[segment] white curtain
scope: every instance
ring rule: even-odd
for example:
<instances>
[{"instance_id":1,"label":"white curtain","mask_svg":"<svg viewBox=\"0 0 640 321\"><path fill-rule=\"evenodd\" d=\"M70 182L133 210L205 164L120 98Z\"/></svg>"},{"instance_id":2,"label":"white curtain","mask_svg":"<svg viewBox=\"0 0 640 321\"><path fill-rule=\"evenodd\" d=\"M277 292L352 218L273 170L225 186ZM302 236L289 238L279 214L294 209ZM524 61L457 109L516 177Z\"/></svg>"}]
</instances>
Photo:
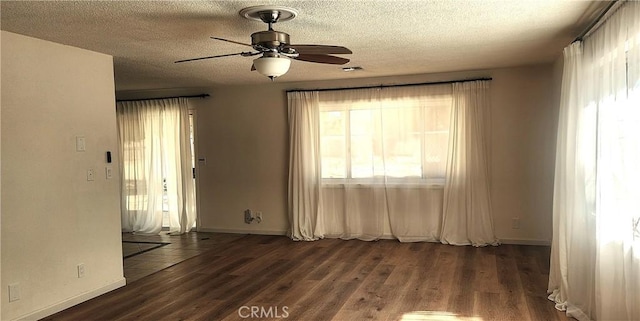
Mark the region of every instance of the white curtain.
<instances>
[{"instance_id":1,"label":"white curtain","mask_svg":"<svg viewBox=\"0 0 640 321\"><path fill-rule=\"evenodd\" d=\"M315 240L323 236L322 221L318 214L321 206L320 197L321 180L320 167L319 128L319 108L317 92L289 92L288 97L289 137L290 148L288 198L288 210L290 224L289 235L293 240Z\"/></svg>"},{"instance_id":2,"label":"white curtain","mask_svg":"<svg viewBox=\"0 0 640 321\"><path fill-rule=\"evenodd\" d=\"M453 104L450 129L449 150L444 197L444 206L442 234L441 239L443 243L459 245L469 245L480 246L489 244L498 245L494 234L490 202L488 160L488 124L490 112L489 99L489 83L485 81L453 83Z\"/></svg>"},{"instance_id":3,"label":"white curtain","mask_svg":"<svg viewBox=\"0 0 640 321\"><path fill-rule=\"evenodd\" d=\"M443 231L451 235L445 243L482 245L495 244L489 206L476 211L457 208L448 210L449 222L464 219L463 230L458 230L457 224L443 230L443 202L445 197L445 184L451 172L456 179L456 186L465 186L464 192L474 190L483 185L476 180L486 179L486 162L478 163L482 158L475 155L464 164L472 170L485 166L484 172L467 181L463 179L467 170L447 170L451 116L451 109L478 108L478 114L489 111L485 100L470 94L476 87L454 90L459 94L457 107L453 107L452 85L430 85L315 92L289 92L290 157L289 208L292 238L298 240L312 240L324 237L336 237L346 239L376 240L389 234L403 242L424 241L440 241ZM469 199L470 194L462 192L450 193L449 199L457 204L473 201L473 206L489 204L488 191L473 193L474 199ZM487 137L482 135L457 142L455 148L479 150L484 148L484 142L477 148L472 148L466 143L475 143ZM454 126L462 133L470 133L463 124ZM486 115L470 115L480 117L483 125ZM477 87L486 90L486 83ZM486 197L483 203L476 198ZM457 164L463 156L457 156ZM472 155L465 150L464 155Z\"/></svg>"},{"instance_id":4,"label":"white curtain","mask_svg":"<svg viewBox=\"0 0 640 321\"><path fill-rule=\"evenodd\" d=\"M162 230L163 210L169 212L169 233L180 234L190 231L195 222L195 188L192 176L192 158L188 102L187 98L117 102L117 113L121 161L121 191L122 227L123 231L145 234L157 234Z\"/></svg>"},{"instance_id":5,"label":"white curtain","mask_svg":"<svg viewBox=\"0 0 640 321\"><path fill-rule=\"evenodd\" d=\"M553 238L549 284L550 299L556 302L556 307L579 320L640 320L640 233L638 223L640 219L640 189L636 186L640 178L640 172L637 167L640 162L640 33L640 3L629 2L624 4L597 30L581 43L575 43L564 49L565 59L557 144Z\"/></svg>"}]
</instances>

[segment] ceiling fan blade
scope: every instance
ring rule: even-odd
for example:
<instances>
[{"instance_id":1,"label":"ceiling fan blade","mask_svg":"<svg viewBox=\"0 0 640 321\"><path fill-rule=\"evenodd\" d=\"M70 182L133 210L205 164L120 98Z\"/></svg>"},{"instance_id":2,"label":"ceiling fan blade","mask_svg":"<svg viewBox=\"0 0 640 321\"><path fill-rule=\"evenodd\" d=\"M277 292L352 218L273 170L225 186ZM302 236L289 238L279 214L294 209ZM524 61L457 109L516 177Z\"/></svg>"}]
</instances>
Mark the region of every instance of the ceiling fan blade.
<instances>
[{"instance_id":1,"label":"ceiling fan blade","mask_svg":"<svg viewBox=\"0 0 640 321\"><path fill-rule=\"evenodd\" d=\"M351 60L344 58L335 56L318 54L300 54L294 59L303 61L319 63L330 64L335 64L340 65L348 63Z\"/></svg>"},{"instance_id":2,"label":"ceiling fan blade","mask_svg":"<svg viewBox=\"0 0 640 321\"><path fill-rule=\"evenodd\" d=\"M252 47L252 45L251 44L247 44L235 41L222 38L216 37L210 37L211 39L223 41L236 44Z\"/></svg>"},{"instance_id":3,"label":"ceiling fan blade","mask_svg":"<svg viewBox=\"0 0 640 321\"><path fill-rule=\"evenodd\" d=\"M173 63L178 63L194 61L201 60L216 58L223 57L234 56L238 55L245 56L250 56L255 55L260 53L258 52L254 53L248 52L239 52L241 53L236 53L219 55L203 57L188 59L176 61Z\"/></svg>"},{"instance_id":4,"label":"ceiling fan blade","mask_svg":"<svg viewBox=\"0 0 640 321\"><path fill-rule=\"evenodd\" d=\"M311 54L315 55L328 54L352 54L352 51L345 47L341 46L319 45L288 45L284 48L291 48L295 49L297 53L304 54Z\"/></svg>"}]
</instances>

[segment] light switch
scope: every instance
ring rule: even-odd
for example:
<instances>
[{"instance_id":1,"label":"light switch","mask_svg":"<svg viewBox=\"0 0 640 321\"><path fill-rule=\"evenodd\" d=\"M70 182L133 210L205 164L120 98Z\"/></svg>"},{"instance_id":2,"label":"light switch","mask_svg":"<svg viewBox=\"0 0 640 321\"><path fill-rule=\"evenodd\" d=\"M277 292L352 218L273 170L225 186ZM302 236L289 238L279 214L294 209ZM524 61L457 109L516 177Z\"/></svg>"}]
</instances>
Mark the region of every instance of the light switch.
<instances>
[{"instance_id":1,"label":"light switch","mask_svg":"<svg viewBox=\"0 0 640 321\"><path fill-rule=\"evenodd\" d=\"M110 167L106 167L105 169L106 179L111 179L112 177L112 168Z\"/></svg>"},{"instance_id":2,"label":"light switch","mask_svg":"<svg viewBox=\"0 0 640 321\"><path fill-rule=\"evenodd\" d=\"M9 285L9 302L20 300L20 288L18 283L14 283Z\"/></svg>"},{"instance_id":3,"label":"light switch","mask_svg":"<svg viewBox=\"0 0 640 321\"><path fill-rule=\"evenodd\" d=\"M86 149L86 141L84 136L76 136L76 151L79 152L84 152Z\"/></svg>"},{"instance_id":4,"label":"light switch","mask_svg":"<svg viewBox=\"0 0 640 321\"><path fill-rule=\"evenodd\" d=\"M88 171L87 169L87 181L94 181L95 179L95 174L93 169L89 169Z\"/></svg>"},{"instance_id":5,"label":"light switch","mask_svg":"<svg viewBox=\"0 0 640 321\"><path fill-rule=\"evenodd\" d=\"M79 278L83 278L85 275L85 265L82 263L81 263L77 265L77 277Z\"/></svg>"}]
</instances>

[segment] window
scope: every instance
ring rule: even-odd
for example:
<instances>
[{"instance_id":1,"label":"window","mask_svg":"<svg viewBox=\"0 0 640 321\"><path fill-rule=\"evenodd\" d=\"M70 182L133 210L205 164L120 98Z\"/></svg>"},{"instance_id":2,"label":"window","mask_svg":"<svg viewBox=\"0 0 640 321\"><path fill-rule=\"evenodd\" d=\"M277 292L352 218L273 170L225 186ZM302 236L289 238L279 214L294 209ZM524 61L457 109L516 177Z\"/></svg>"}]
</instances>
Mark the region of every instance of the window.
<instances>
[{"instance_id":1,"label":"window","mask_svg":"<svg viewBox=\"0 0 640 321\"><path fill-rule=\"evenodd\" d=\"M424 96L411 96L373 99L332 101L320 99L320 140L322 177L327 183L334 179L347 179L357 183L383 177L393 180L395 178L413 178L416 182L444 184L448 147L450 114L452 101L451 94L440 92Z\"/></svg>"}]
</instances>

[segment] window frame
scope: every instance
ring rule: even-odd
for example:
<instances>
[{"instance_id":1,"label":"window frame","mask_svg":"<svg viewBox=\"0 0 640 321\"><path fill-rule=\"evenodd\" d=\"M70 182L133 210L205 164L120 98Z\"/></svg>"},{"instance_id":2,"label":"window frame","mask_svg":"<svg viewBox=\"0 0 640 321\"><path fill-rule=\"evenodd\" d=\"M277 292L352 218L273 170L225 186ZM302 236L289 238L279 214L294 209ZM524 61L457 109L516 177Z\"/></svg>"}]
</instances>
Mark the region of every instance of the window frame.
<instances>
[{"instance_id":1,"label":"window frame","mask_svg":"<svg viewBox=\"0 0 640 321\"><path fill-rule=\"evenodd\" d=\"M432 96L414 97L405 97L414 101L413 106L389 107L385 108L399 108L406 109L417 108L420 119L420 176L395 177L383 175L374 175L370 177L353 177L352 150L352 135L351 112L357 110L367 110L381 112L385 109L384 104L393 103L393 99L381 99L373 101L354 101L346 102L328 101L320 103L320 119L322 119L322 113L339 112L343 114L344 153L344 177L324 177L324 172L321 178L322 186L358 185L365 186L388 185L425 187L424 186L442 187L445 183L446 170L447 164L451 123L451 117L453 97L452 93L440 93ZM428 158L428 135L437 135L446 133L445 142L447 150L442 156L446 158L444 162L444 170L440 176L428 176L426 163ZM426 108L441 107L448 105L448 129L427 130ZM446 101L430 106L428 104L430 100L443 99L437 96L445 96ZM371 107L351 107L355 104L371 104ZM320 128L320 140L324 137ZM322 150L321 152L321 168L322 166ZM377 117L384 117L380 113Z\"/></svg>"}]
</instances>

